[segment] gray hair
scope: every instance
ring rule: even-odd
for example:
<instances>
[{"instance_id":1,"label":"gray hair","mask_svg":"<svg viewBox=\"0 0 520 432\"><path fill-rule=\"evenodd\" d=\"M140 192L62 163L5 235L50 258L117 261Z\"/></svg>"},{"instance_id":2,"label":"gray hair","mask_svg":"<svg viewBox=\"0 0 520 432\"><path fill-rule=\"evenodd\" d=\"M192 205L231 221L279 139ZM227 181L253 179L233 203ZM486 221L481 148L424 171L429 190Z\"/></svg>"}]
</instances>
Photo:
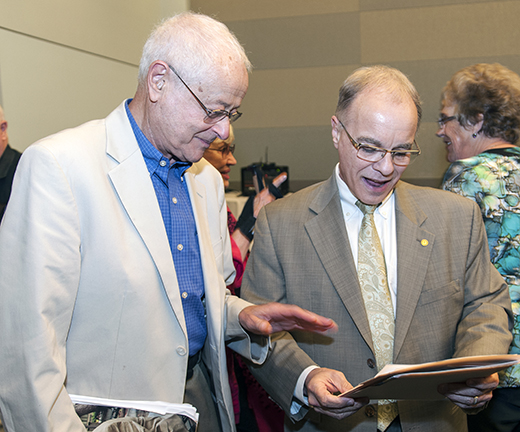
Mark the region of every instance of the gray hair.
<instances>
[{"instance_id":1,"label":"gray hair","mask_svg":"<svg viewBox=\"0 0 520 432\"><path fill-rule=\"evenodd\" d=\"M496 63L492 64L481 63L466 67L455 73L445 86L442 93L442 103L446 105L454 104L459 123L464 127L477 124L482 116L483 122L481 132L486 136L492 138L498 137L512 144L516 144L520 136L520 76L501 64Z\"/></svg>"},{"instance_id":2,"label":"gray hair","mask_svg":"<svg viewBox=\"0 0 520 432\"><path fill-rule=\"evenodd\" d=\"M417 125L418 127L422 116L422 110L420 98L418 92L408 78L400 71L394 68L384 65L373 65L375 66L362 67L354 71L344 82L339 91L339 97L336 109L336 114L347 112L356 97L364 90L377 89L383 90L387 92L397 100L402 100L403 96L409 96L413 101L417 109L418 121Z\"/></svg>"},{"instance_id":3,"label":"gray hair","mask_svg":"<svg viewBox=\"0 0 520 432\"><path fill-rule=\"evenodd\" d=\"M145 85L149 67L154 61L161 60L170 64L185 79L201 82L216 79L216 72L213 68L218 67L220 72L225 72L231 64L242 63L250 73L252 66L242 46L234 35L224 24L208 16L192 12L183 12L164 21L152 32L144 46L139 68L138 80L140 85Z\"/></svg>"}]
</instances>

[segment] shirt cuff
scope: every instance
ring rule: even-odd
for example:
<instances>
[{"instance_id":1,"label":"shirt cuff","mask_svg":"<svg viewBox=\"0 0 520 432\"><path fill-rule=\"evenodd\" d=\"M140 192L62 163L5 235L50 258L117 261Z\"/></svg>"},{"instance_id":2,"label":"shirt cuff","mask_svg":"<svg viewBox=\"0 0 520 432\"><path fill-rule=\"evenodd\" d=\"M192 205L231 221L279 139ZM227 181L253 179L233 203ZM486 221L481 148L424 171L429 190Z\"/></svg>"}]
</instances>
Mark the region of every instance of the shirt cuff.
<instances>
[{"instance_id":1,"label":"shirt cuff","mask_svg":"<svg viewBox=\"0 0 520 432\"><path fill-rule=\"evenodd\" d=\"M320 367L316 365L311 365L306 368L300 375L296 384L295 389L293 395L293 400L291 404L290 413L295 416L301 409L304 405L308 405L308 397L304 393L304 388L306 379L309 373L313 370Z\"/></svg>"}]
</instances>

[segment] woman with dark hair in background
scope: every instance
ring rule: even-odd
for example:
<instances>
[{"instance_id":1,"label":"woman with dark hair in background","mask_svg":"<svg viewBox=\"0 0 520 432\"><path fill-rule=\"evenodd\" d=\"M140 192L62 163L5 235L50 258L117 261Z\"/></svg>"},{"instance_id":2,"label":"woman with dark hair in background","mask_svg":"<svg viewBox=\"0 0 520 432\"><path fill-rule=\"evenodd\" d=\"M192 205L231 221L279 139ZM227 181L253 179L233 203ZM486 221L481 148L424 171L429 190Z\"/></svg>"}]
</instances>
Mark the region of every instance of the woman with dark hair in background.
<instances>
[{"instance_id":1,"label":"woman with dark hair in background","mask_svg":"<svg viewBox=\"0 0 520 432\"><path fill-rule=\"evenodd\" d=\"M238 432L283 432L283 425L284 413L271 399L249 372L243 360L239 355L228 349L228 370L235 414L235 420ZM228 208L228 226L231 238L232 251L236 274L234 282L228 287L234 295L240 296L240 288L250 246L253 239L254 226L258 213L263 206L282 196L278 188L287 178L287 173L282 173L273 180L272 184L254 196L249 198L238 220ZM204 158L216 168L222 176L225 188L229 188L229 173L231 169L237 162L233 154L235 149L233 129L230 125L230 136L225 140L215 139L204 154Z\"/></svg>"}]
</instances>

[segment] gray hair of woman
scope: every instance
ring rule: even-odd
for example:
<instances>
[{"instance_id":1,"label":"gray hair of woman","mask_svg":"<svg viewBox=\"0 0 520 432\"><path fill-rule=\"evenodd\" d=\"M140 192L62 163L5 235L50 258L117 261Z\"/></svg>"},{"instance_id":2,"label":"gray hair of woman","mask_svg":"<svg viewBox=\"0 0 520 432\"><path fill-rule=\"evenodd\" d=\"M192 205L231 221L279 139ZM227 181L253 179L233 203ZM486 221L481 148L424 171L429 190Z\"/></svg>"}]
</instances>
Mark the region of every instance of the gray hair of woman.
<instances>
[{"instance_id":1,"label":"gray hair of woman","mask_svg":"<svg viewBox=\"0 0 520 432\"><path fill-rule=\"evenodd\" d=\"M478 63L464 68L455 73L447 83L442 92L441 101L444 106L453 105L455 109L455 114L460 124L464 127L474 125L483 119L483 125L479 132L490 138L501 138L508 143L516 144L520 135L520 76L501 64L496 63L492 64Z\"/></svg>"}]
</instances>

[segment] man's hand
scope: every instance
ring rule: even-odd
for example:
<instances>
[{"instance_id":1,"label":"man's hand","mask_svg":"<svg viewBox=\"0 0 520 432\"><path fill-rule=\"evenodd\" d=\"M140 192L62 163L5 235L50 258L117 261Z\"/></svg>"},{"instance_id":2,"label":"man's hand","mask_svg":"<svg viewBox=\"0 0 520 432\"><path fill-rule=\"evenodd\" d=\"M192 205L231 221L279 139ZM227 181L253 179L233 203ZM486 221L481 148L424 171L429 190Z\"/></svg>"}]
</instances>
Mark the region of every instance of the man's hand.
<instances>
[{"instance_id":1,"label":"man's hand","mask_svg":"<svg viewBox=\"0 0 520 432\"><path fill-rule=\"evenodd\" d=\"M352 386L341 372L335 370L324 368L318 368L311 371L306 379L305 386L308 398L309 405L317 412L340 420L353 414L369 402L369 398L363 398L355 399L337 396L335 394L344 392L352 388Z\"/></svg>"},{"instance_id":2,"label":"man's hand","mask_svg":"<svg viewBox=\"0 0 520 432\"><path fill-rule=\"evenodd\" d=\"M239 318L240 323L244 329L252 333L266 336L276 332L284 331L299 330L325 334L332 334L338 331L338 326L334 321L294 305L290 305L272 302L266 304L249 306L240 311Z\"/></svg>"},{"instance_id":3,"label":"man's hand","mask_svg":"<svg viewBox=\"0 0 520 432\"><path fill-rule=\"evenodd\" d=\"M492 392L497 386L499 382L498 374L495 373L487 377L470 379L463 383L452 383L439 385L438 390L439 392L465 411L467 414L475 413L483 409L492 398Z\"/></svg>"}]
</instances>

